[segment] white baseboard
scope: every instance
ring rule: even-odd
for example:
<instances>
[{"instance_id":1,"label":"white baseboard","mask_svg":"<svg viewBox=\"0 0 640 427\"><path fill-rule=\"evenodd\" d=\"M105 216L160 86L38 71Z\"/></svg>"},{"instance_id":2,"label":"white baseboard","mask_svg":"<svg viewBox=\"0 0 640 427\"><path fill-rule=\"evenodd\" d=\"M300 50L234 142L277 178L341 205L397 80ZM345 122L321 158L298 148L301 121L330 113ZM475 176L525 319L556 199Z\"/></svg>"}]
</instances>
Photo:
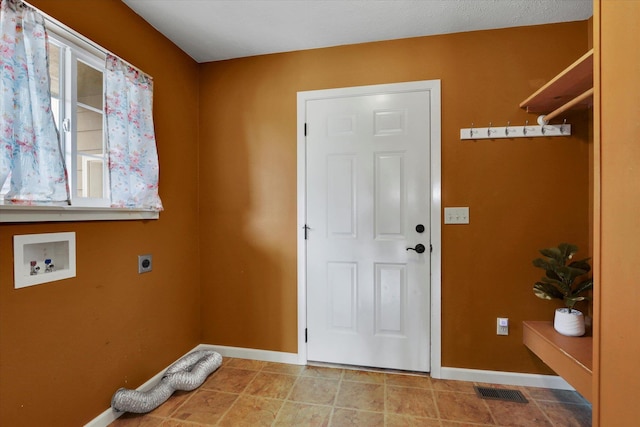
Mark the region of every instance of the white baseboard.
<instances>
[{"instance_id":1,"label":"white baseboard","mask_svg":"<svg viewBox=\"0 0 640 427\"><path fill-rule=\"evenodd\" d=\"M217 352L224 357L229 357L256 360L289 364L302 365L306 364L306 361L300 361L298 354L256 349L232 347L206 344L201 344L195 348L198 350L212 350Z\"/></svg>"},{"instance_id":2,"label":"white baseboard","mask_svg":"<svg viewBox=\"0 0 640 427\"><path fill-rule=\"evenodd\" d=\"M110 408L109 408L88 423L83 426L86 427L106 427L122 415L122 413L115 412Z\"/></svg>"},{"instance_id":3,"label":"white baseboard","mask_svg":"<svg viewBox=\"0 0 640 427\"><path fill-rule=\"evenodd\" d=\"M496 384L518 386L536 387L567 390L573 390L575 389L559 376L495 371L442 367L440 370L440 379L460 380L465 381Z\"/></svg>"}]
</instances>

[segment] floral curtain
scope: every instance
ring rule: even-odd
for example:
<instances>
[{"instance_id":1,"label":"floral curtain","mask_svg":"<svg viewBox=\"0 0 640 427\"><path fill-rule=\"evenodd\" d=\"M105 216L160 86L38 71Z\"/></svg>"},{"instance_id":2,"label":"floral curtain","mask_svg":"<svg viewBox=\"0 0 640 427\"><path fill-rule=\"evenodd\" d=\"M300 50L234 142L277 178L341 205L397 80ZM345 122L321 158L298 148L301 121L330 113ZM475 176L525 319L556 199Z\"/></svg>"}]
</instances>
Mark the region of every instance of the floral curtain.
<instances>
[{"instance_id":1,"label":"floral curtain","mask_svg":"<svg viewBox=\"0 0 640 427\"><path fill-rule=\"evenodd\" d=\"M158 193L159 169L152 114L153 92L153 82L151 78L113 55L108 55L106 60L105 111L107 123L107 140L111 189L111 202L113 207L137 208L150 209L159 211L163 209Z\"/></svg>"},{"instance_id":2,"label":"floral curtain","mask_svg":"<svg viewBox=\"0 0 640 427\"><path fill-rule=\"evenodd\" d=\"M2 0L0 10L0 188L10 175L10 189L4 198L9 202L21 203L69 201L68 181L58 133L51 108L50 81L48 67L47 35L43 15L18 0Z\"/></svg>"}]
</instances>

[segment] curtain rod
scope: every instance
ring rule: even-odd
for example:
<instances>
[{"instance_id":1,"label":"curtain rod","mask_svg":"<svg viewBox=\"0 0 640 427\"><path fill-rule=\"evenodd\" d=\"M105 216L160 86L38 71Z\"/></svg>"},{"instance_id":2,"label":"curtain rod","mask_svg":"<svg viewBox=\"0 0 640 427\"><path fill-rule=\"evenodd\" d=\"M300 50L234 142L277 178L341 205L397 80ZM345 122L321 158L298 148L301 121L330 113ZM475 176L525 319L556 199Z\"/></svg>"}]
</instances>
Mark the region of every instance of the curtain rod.
<instances>
[{"instance_id":1,"label":"curtain rod","mask_svg":"<svg viewBox=\"0 0 640 427\"><path fill-rule=\"evenodd\" d=\"M125 60L119 56L103 47L92 40L83 35L44 12L26 1L22 0L22 3L35 10L42 15L47 23L57 27L58 31L64 31L79 39L104 55L110 55L118 58L126 64L144 75L153 81L153 77L136 66Z\"/></svg>"}]
</instances>

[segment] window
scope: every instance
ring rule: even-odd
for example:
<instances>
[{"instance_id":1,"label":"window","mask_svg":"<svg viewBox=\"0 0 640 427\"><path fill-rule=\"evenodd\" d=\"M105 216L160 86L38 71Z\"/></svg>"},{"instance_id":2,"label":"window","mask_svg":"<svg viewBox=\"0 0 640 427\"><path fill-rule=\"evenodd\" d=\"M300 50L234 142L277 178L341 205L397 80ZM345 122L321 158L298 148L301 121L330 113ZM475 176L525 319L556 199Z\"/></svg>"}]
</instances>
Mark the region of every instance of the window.
<instances>
[{"instance_id":1,"label":"window","mask_svg":"<svg viewBox=\"0 0 640 427\"><path fill-rule=\"evenodd\" d=\"M13 52L11 43L14 26L16 34L30 31L29 37L39 37L39 50L24 48L25 42L16 40L16 54L2 63L4 91L0 91L6 105L19 106L20 114L3 119L4 143L0 145L0 181L9 173L9 177L0 184L0 222L59 221L114 219L156 219L162 207L158 194L158 163L152 117L153 82L152 78L55 20L20 0L2 1L3 42L7 40L9 51ZM45 40L48 61L50 104L46 81L39 70L45 70ZM31 73L32 61L35 77L29 77L28 94L25 82L12 73ZM69 189L68 202L61 203L65 200L64 181ZM38 130L48 128L50 132L43 137ZM50 168L43 172L40 165L57 169L53 175ZM55 193L47 193L47 188L56 186ZM35 96L37 104L31 105L29 99ZM12 172L16 184L10 185ZM51 115L55 124L55 132L51 123ZM23 119L21 111L30 116ZM56 136L56 131L59 136L60 150ZM44 116L49 119L36 122Z\"/></svg>"},{"instance_id":2,"label":"window","mask_svg":"<svg viewBox=\"0 0 640 427\"><path fill-rule=\"evenodd\" d=\"M105 54L93 53L52 33L49 39L50 57L49 72L51 80L51 101L57 128L64 148L64 157L68 175L71 201L71 206L109 207L109 177L106 161L106 144L104 108L104 80Z\"/></svg>"}]
</instances>

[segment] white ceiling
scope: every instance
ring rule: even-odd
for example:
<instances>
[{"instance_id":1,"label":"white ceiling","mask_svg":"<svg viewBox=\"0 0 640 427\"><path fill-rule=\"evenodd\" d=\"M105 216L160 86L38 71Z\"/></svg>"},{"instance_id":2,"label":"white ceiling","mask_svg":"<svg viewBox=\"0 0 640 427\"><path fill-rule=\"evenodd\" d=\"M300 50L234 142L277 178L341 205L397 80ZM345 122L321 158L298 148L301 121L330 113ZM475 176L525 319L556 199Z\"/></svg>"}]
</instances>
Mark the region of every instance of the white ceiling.
<instances>
[{"instance_id":1,"label":"white ceiling","mask_svg":"<svg viewBox=\"0 0 640 427\"><path fill-rule=\"evenodd\" d=\"M592 16L592 0L121 0L198 62L205 62L265 54L393 39L479 30L585 20Z\"/></svg>"}]
</instances>

